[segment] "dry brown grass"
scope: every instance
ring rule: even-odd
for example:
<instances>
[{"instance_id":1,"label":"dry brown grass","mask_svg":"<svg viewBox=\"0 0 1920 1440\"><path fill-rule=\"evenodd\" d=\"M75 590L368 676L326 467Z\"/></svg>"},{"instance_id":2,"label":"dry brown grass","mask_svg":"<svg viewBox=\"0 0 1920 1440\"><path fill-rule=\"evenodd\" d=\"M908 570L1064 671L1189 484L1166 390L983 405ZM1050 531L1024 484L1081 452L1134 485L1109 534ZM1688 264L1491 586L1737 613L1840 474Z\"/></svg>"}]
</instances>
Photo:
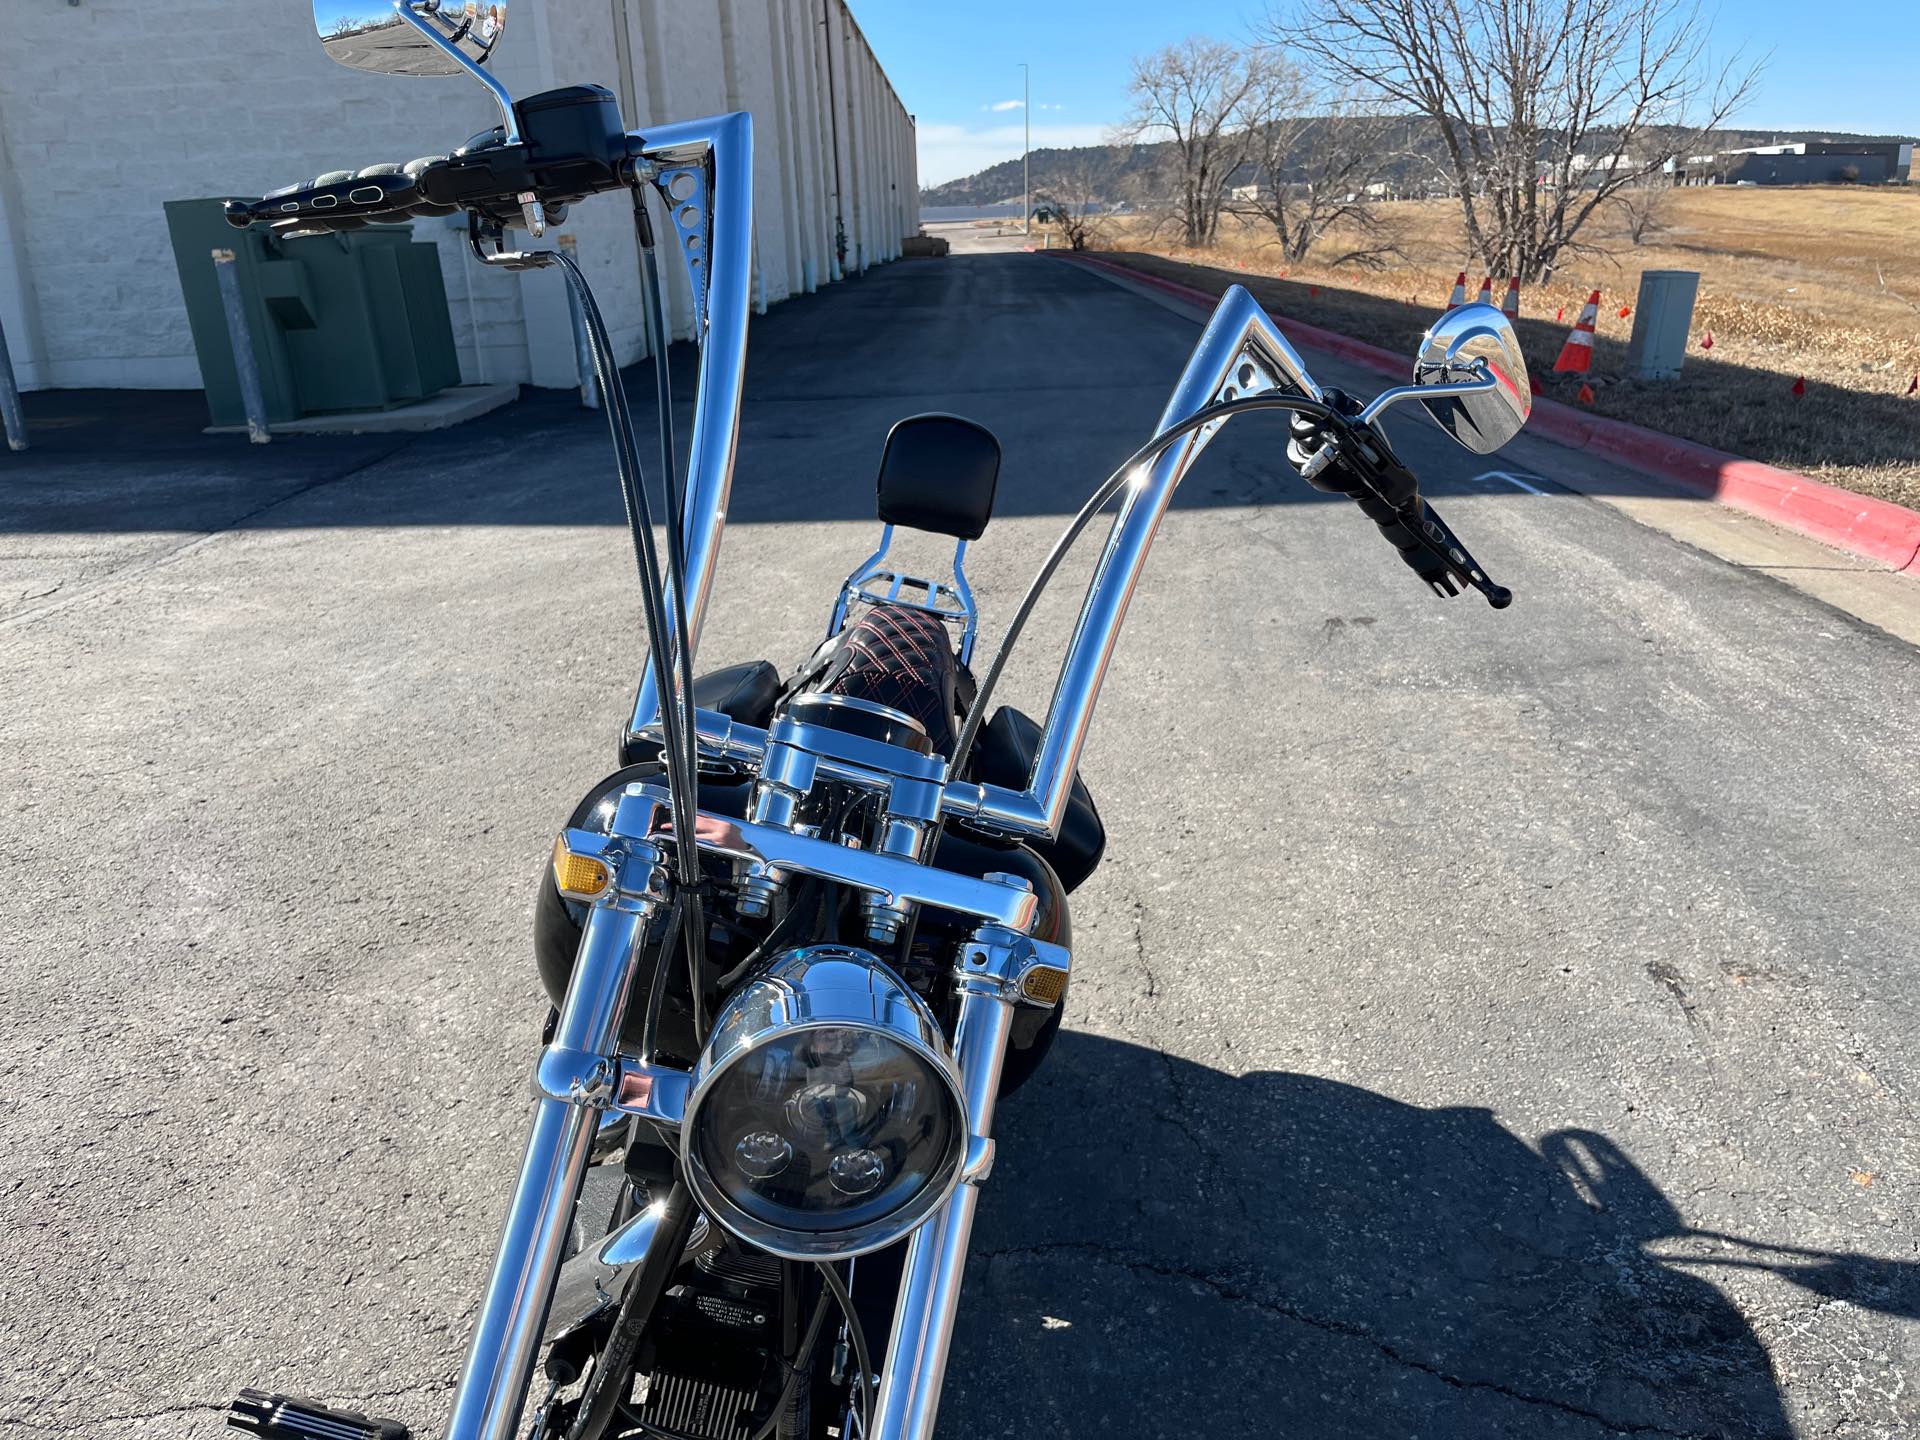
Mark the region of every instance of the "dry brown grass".
<instances>
[{"instance_id":1,"label":"dry brown grass","mask_svg":"<svg viewBox=\"0 0 1920 1440\"><path fill-rule=\"evenodd\" d=\"M1609 254L1570 259L1550 285L1523 294L1521 335L1532 367L1555 398L1573 399L1579 380L1550 374L1567 330L1591 289L1603 292L1592 377L1597 411L1920 508L1920 397L1903 393L1920 369L1920 187L1876 189L1707 188L1671 192L1662 228L1634 247L1618 219L1604 219L1592 236ZM1409 354L1464 263L1457 207L1450 202L1403 202L1379 207L1405 258L1390 269L1374 272L1307 263L1286 268L1256 230L1231 224L1219 248L1198 253L1158 244L1139 221L1111 223L1095 245L1123 259L1213 290L1241 280L1274 310ZM1632 322L1617 311L1635 303L1642 269L1697 269L1703 278L1684 375L1673 383L1637 382L1623 377ZM1808 394L1796 400L1789 387L1803 376ZM1710 330L1714 348L1698 349Z\"/></svg>"}]
</instances>

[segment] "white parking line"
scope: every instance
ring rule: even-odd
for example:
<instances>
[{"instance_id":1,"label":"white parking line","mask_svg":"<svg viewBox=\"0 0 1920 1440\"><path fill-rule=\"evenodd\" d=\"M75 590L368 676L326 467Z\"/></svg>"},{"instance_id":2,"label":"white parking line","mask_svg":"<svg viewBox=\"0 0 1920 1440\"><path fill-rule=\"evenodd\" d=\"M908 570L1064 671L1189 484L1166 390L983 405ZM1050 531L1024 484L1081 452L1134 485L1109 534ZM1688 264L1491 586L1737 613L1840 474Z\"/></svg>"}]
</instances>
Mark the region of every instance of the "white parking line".
<instances>
[{"instance_id":1,"label":"white parking line","mask_svg":"<svg viewBox=\"0 0 1920 1440\"><path fill-rule=\"evenodd\" d=\"M1512 473L1503 471L1484 472L1475 478L1479 480L1497 480L1504 481L1528 493L1538 496L1545 496L1550 493L1529 483L1529 479ZM1544 477L1532 476L1530 479L1540 479Z\"/></svg>"}]
</instances>

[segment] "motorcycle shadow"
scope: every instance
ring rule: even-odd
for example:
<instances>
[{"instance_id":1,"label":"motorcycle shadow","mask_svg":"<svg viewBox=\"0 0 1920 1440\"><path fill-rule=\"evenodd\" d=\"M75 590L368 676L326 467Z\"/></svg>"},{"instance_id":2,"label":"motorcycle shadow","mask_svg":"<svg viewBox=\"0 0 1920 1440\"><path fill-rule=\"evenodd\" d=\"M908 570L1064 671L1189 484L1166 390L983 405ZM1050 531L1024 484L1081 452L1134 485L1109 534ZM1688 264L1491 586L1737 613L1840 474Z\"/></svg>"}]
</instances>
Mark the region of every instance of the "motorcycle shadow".
<instances>
[{"instance_id":1,"label":"motorcycle shadow","mask_svg":"<svg viewBox=\"0 0 1920 1440\"><path fill-rule=\"evenodd\" d=\"M1065 1031L1037 1077L1000 1111L998 1161L983 1199L942 1419L945 1435L1364 1437L1588 1437L1621 1431L1748 1437L1792 1435L1766 1352L1740 1312L1702 1273L1711 1265L1762 1266L1821 1293L1897 1314L1920 1315L1920 1269L1865 1257L1773 1247L1688 1229L1677 1210L1617 1146L1595 1132L1561 1131L1530 1145L1478 1108L1423 1108L1338 1082L1287 1072L1234 1076L1127 1043Z\"/></svg>"}]
</instances>

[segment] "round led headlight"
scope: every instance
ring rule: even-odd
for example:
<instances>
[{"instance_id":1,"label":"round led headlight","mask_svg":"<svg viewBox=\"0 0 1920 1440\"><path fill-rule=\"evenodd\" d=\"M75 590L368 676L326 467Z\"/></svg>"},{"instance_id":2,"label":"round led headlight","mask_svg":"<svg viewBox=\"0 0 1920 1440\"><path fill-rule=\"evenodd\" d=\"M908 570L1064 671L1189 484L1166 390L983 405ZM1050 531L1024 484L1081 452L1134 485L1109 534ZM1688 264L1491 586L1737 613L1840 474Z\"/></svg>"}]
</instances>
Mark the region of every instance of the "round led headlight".
<instances>
[{"instance_id":1,"label":"round led headlight","mask_svg":"<svg viewBox=\"0 0 1920 1440\"><path fill-rule=\"evenodd\" d=\"M946 1200L958 1182L970 1131L958 1075L937 1022L924 1003L870 952L821 944L789 951L733 998L717 1019L707 1049L694 1072L681 1132L683 1173L706 1213L740 1237L775 1255L796 1259L858 1255L883 1247L910 1231Z\"/></svg>"}]
</instances>

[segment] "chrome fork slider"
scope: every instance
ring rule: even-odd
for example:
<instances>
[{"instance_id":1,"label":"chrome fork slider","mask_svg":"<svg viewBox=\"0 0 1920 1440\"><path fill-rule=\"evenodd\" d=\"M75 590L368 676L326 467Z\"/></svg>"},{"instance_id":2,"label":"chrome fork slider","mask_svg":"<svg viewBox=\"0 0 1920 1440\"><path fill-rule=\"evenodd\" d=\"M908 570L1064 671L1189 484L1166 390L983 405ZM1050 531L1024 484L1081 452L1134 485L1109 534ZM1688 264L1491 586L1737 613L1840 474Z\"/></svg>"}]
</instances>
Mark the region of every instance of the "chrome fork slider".
<instances>
[{"instance_id":1,"label":"chrome fork slider","mask_svg":"<svg viewBox=\"0 0 1920 1440\"><path fill-rule=\"evenodd\" d=\"M522 1169L511 1199L496 1258L455 1395L445 1440L511 1440L515 1436L559 1273L573 1211L617 1073L616 1050L626 997L639 962L640 941L665 881L658 851L643 842L632 842L619 868L616 897L591 909L554 1034L537 1067L538 1098Z\"/></svg>"},{"instance_id":2,"label":"chrome fork slider","mask_svg":"<svg viewBox=\"0 0 1920 1440\"><path fill-rule=\"evenodd\" d=\"M979 1186L991 1162L991 1124L1023 967L1031 961L1035 945L1011 930L985 926L963 950L956 980L961 998L953 1049L960 1070L971 1130L982 1157L942 1208L914 1233L908 1246L875 1414L866 1426L865 1440L932 1440L959 1301ZM1065 952L1048 946L1056 963L1065 965Z\"/></svg>"}]
</instances>

